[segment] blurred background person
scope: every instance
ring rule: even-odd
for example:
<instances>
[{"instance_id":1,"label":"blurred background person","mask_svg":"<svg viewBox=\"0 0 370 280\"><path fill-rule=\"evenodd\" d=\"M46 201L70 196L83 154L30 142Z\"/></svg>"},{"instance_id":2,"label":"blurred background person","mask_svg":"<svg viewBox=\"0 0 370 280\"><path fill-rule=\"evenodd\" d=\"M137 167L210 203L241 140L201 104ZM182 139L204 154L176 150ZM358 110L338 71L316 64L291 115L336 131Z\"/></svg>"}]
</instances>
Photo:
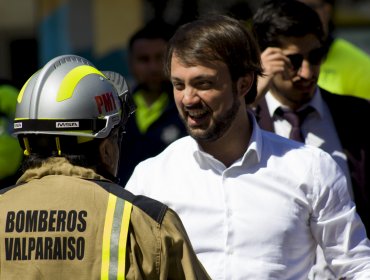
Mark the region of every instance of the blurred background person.
<instances>
[{"instance_id":1,"label":"blurred background person","mask_svg":"<svg viewBox=\"0 0 370 280\"><path fill-rule=\"evenodd\" d=\"M301 139L294 139L320 148L332 155L334 159L346 175L350 191L354 196L358 211L366 227L369 236L370 233L370 140L367 127L363 125L363 121L370 118L370 103L363 99L351 96L343 96L332 94L317 86L317 82L320 70L320 64L323 58L322 43L322 31L320 21L317 15L305 5L296 1L284 1L283 7L280 1L270 0L255 13L253 20L253 28L262 52L261 57L265 75L259 79L259 100L254 106L254 111L259 124L263 129L271 131L288 138L293 138L292 131L296 127L286 117L286 112L293 112L299 114L306 108L311 107L304 119L300 119L299 130Z\"/></svg>"},{"instance_id":2,"label":"blurred background person","mask_svg":"<svg viewBox=\"0 0 370 280\"><path fill-rule=\"evenodd\" d=\"M18 92L18 89L6 80L0 80L0 189L15 183L18 169L19 169L22 158L22 151L19 145L17 138L12 136L13 128L13 120L15 112Z\"/></svg>"},{"instance_id":3,"label":"blurred background person","mask_svg":"<svg viewBox=\"0 0 370 280\"><path fill-rule=\"evenodd\" d=\"M344 95L352 95L370 100L370 56L366 52L347 40L335 36L335 26L333 22L333 18L336 0L299 0L314 9L318 14L322 22L325 35L325 44L328 52L321 65L320 74L318 82L319 86L324 89L333 93Z\"/></svg>"},{"instance_id":4,"label":"blurred background person","mask_svg":"<svg viewBox=\"0 0 370 280\"><path fill-rule=\"evenodd\" d=\"M172 86L168 79L165 77L163 69L163 58L169 38L173 35L174 27L159 20L155 20L150 22L134 34L129 41L129 64L135 85L133 88L133 97L136 107L136 111L132 118L128 120L127 129L127 135L124 136L123 143L125 148L121 155L121 165L119 172L120 183L124 186L137 163L149 157L155 156L176 139L186 135L186 130L178 115L176 107L173 100Z\"/></svg>"},{"instance_id":5,"label":"blurred background person","mask_svg":"<svg viewBox=\"0 0 370 280\"><path fill-rule=\"evenodd\" d=\"M317 86L320 69L320 65L325 55L322 25L318 16L312 9L297 1L275 1L271 0L262 5L253 18L253 28L259 43L262 53L261 58L265 74L259 81L259 100L254 108L255 115L261 128L275 133L279 135L321 148L331 155L346 175L348 189L354 197L357 210L366 228L368 237L370 232L370 139L367 127L363 121L370 118L370 105L368 101L357 97L333 94ZM317 258L317 264L311 272L312 279L336 279L323 259L320 249Z\"/></svg>"}]
</instances>

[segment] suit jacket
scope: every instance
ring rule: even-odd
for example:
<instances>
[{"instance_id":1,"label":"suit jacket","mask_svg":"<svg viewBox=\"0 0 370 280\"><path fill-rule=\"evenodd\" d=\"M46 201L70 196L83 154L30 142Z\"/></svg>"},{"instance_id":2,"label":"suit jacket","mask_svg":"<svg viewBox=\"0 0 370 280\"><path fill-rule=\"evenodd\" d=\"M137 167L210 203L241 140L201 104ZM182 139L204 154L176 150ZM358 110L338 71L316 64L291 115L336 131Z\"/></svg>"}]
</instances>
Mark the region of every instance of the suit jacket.
<instances>
[{"instance_id":1,"label":"suit jacket","mask_svg":"<svg viewBox=\"0 0 370 280\"><path fill-rule=\"evenodd\" d=\"M344 152L347 157L357 211L361 217L367 231L367 234L370 238L370 138L369 134L370 126L366 121L370 121L370 104L367 100L350 96L338 95L330 93L322 89L320 89L324 101L327 105L332 116L336 130ZM273 120L270 116L265 98L262 98L253 111L261 128L269 131L274 132Z\"/></svg>"}]
</instances>

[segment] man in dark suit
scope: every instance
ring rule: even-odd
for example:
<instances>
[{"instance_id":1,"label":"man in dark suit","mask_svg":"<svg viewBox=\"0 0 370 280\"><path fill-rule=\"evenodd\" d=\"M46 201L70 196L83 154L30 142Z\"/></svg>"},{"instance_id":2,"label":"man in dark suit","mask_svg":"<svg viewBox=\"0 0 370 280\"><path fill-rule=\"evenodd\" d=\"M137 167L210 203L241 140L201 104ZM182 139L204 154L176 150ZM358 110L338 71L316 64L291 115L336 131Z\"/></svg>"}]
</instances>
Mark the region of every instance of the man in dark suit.
<instances>
[{"instance_id":1,"label":"man in dark suit","mask_svg":"<svg viewBox=\"0 0 370 280\"><path fill-rule=\"evenodd\" d=\"M359 214L366 228L367 233L370 237L370 138L364 124L370 117L370 105L367 100L348 96L332 94L322 89L317 85L320 69L320 65L327 52L324 46L324 36L320 19L314 10L299 1L287 0L266 1L257 11L253 18L253 28L262 52L261 57L265 75L258 80L258 97L252 107L260 127L283 136L316 146L331 154L346 175L348 183L348 190L353 197ZM321 249L318 247L316 264L309 274L309 280L335 279L324 258Z\"/></svg>"},{"instance_id":2,"label":"man in dark suit","mask_svg":"<svg viewBox=\"0 0 370 280\"><path fill-rule=\"evenodd\" d=\"M293 125L284 116L285 112L301 112L310 107L309 112L301 122L300 131L302 137L301 141L321 148L331 154L347 175L349 190L352 194L357 207L357 212L361 217L366 228L368 236L370 236L370 138L365 124L370 118L370 105L367 100L348 96L341 96L330 93L318 87L317 83L320 70L320 64L325 55L325 50L323 46L323 34L320 19L314 11L304 4L297 1L267 1L258 9L253 19L253 28L262 52L261 58L266 75L260 79L258 87L259 97L253 108L260 126L264 129L274 132L283 136L292 138Z\"/></svg>"}]
</instances>

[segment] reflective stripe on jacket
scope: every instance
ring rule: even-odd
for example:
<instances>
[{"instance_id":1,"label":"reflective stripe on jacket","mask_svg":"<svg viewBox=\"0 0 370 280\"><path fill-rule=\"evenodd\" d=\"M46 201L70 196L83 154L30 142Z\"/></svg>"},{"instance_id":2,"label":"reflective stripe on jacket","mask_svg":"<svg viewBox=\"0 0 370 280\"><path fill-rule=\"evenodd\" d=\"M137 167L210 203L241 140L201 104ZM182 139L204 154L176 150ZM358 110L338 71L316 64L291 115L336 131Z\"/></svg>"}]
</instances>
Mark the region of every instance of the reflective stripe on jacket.
<instances>
[{"instance_id":1,"label":"reflective stripe on jacket","mask_svg":"<svg viewBox=\"0 0 370 280\"><path fill-rule=\"evenodd\" d=\"M197 259L181 222L176 213L160 202L141 196L135 196L121 187L103 178L92 170L71 165L68 161L62 158L53 158L39 168L28 170L18 181L18 185L1 191L0 202L0 260L1 264L0 279L173 279L209 279L204 269Z\"/></svg>"}]
</instances>

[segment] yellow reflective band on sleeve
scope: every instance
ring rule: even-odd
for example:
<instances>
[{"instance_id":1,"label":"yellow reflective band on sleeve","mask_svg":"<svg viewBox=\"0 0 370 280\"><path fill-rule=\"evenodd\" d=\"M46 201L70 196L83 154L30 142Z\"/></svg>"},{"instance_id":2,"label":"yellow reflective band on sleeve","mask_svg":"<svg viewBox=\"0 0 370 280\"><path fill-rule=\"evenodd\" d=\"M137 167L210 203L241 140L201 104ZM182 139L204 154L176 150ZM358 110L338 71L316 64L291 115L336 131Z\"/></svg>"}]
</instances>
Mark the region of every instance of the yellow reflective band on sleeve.
<instances>
[{"instance_id":1,"label":"yellow reflective band on sleeve","mask_svg":"<svg viewBox=\"0 0 370 280\"><path fill-rule=\"evenodd\" d=\"M130 218L131 216L132 204L120 198L118 198L112 194L109 194L108 203L105 220L104 230L103 235L102 256L101 279L106 280L116 279L123 280L125 279L126 248L129 224Z\"/></svg>"},{"instance_id":2,"label":"yellow reflective band on sleeve","mask_svg":"<svg viewBox=\"0 0 370 280\"><path fill-rule=\"evenodd\" d=\"M113 218L115 206L117 198L118 197L111 195L113 194L109 194L108 202L105 220L103 236L102 251L102 257L101 278L103 280L108 280L109 278L109 272L110 252L110 235L112 228Z\"/></svg>"},{"instance_id":3,"label":"yellow reflective band on sleeve","mask_svg":"<svg viewBox=\"0 0 370 280\"><path fill-rule=\"evenodd\" d=\"M95 68L91 66L87 65L83 65L75 68L68 73L64 78L62 82L55 101L59 102L63 101L72 97L75 88L81 79L90 74L97 74L105 78L104 74L99 71Z\"/></svg>"},{"instance_id":4,"label":"yellow reflective band on sleeve","mask_svg":"<svg viewBox=\"0 0 370 280\"><path fill-rule=\"evenodd\" d=\"M124 210L119 239L119 244L118 265L118 270L117 279L119 280L123 280L125 279L126 261L126 251L127 245L128 231L132 208L132 204L127 201L125 201Z\"/></svg>"}]
</instances>

